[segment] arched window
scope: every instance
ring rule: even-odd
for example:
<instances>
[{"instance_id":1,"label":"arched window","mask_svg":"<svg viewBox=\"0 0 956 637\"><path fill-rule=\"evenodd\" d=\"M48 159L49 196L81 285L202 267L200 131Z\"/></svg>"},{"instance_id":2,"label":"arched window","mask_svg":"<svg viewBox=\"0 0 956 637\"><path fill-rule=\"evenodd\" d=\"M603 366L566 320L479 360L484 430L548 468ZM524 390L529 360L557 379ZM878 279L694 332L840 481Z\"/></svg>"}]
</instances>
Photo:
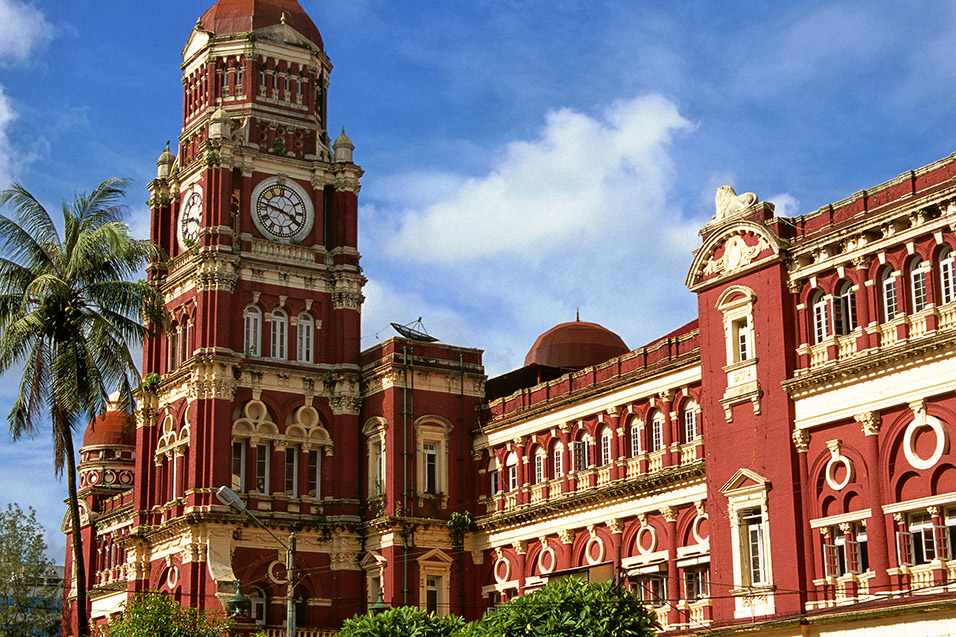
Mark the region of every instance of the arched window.
<instances>
[{"instance_id":1,"label":"arched window","mask_svg":"<svg viewBox=\"0 0 956 637\"><path fill-rule=\"evenodd\" d=\"M612 463L611 450L612 435L609 429L605 428L601 433L600 440L600 465L603 466Z\"/></svg>"},{"instance_id":2,"label":"arched window","mask_svg":"<svg viewBox=\"0 0 956 637\"><path fill-rule=\"evenodd\" d=\"M664 416L662 412L656 411L652 417L651 426L651 430L650 451L657 451L663 449L663 440Z\"/></svg>"},{"instance_id":3,"label":"arched window","mask_svg":"<svg viewBox=\"0 0 956 637\"><path fill-rule=\"evenodd\" d=\"M518 490L518 456L514 453L510 453L506 459L506 486L507 491L512 492Z\"/></svg>"},{"instance_id":4,"label":"arched window","mask_svg":"<svg viewBox=\"0 0 956 637\"><path fill-rule=\"evenodd\" d=\"M913 312L918 312L924 310L927 304L926 280L923 260L916 258L910 262L909 269L909 278L911 295L911 299Z\"/></svg>"},{"instance_id":5,"label":"arched window","mask_svg":"<svg viewBox=\"0 0 956 637\"><path fill-rule=\"evenodd\" d=\"M822 291L818 291L813 294L811 305L811 309L813 317L814 339L814 344L819 344L824 342L830 335L829 305L828 300Z\"/></svg>"},{"instance_id":6,"label":"arched window","mask_svg":"<svg viewBox=\"0 0 956 637\"><path fill-rule=\"evenodd\" d=\"M247 596L250 602L250 617L256 624L265 625L267 620L268 597L265 591L258 587L253 587Z\"/></svg>"},{"instance_id":7,"label":"arched window","mask_svg":"<svg viewBox=\"0 0 956 637\"><path fill-rule=\"evenodd\" d=\"M537 484L547 481L546 469L547 461L547 457L544 450L539 447L535 449L534 456L534 482Z\"/></svg>"},{"instance_id":8,"label":"arched window","mask_svg":"<svg viewBox=\"0 0 956 637\"><path fill-rule=\"evenodd\" d=\"M276 310L273 312L272 325L272 346L271 357L277 359L287 359L288 330L288 319L286 313L282 310Z\"/></svg>"},{"instance_id":9,"label":"arched window","mask_svg":"<svg viewBox=\"0 0 956 637\"><path fill-rule=\"evenodd\" d=\"M261 323L262 317L261 310L255 306L248 306L244 312L244 344L243 348L246 355L259 356L261 353Z\"/></svg>"},{"instance_id":10,"label":"arched window","mask_svg":"<svg viewBox=\"0 0 956 637\"><path fill-rule=\"evenodd\" d=\"M171 372L179 367L181 361L179 359L180 351L180 325L173 323L170 327L167 336L168 347L167 370Z\"/></svg>"},{"instance_id":11,"label":"arched window","mask_svg":"<svg viewBox=\"0 0 956 637\"><path fill-rule=\"evenodd\" d=\"M948 304L956 300L956 266L956 262L953 251L947 247L940 252L939 259L940 288L941 296L940 295L941 304Z\"/></svg>"},{"instance_id":12,"label":"arched window","mask_svg":"<svg viewBox=\"0 0 956 637\"><path fill-rule=\"evenodd\" d=\"M844 280L838 283L836 290L837 294L834 300L834 323L835 331L838 336L846 335L852 333L857 327L855 290L851 281Z\"/></svg>"},{"instance_id":13,"label":"arched window","mask_svg":"<svg viewBox=\"0 0 956 637\"><path fill-rule=\"evenodd\" d=\"M634 420L630 426L630 453L631 457L636 457L642 452L643 446L641 442L641 428L638 420Z\"/></svg>"},{"instance_id":14,"label":"arched window","mask_svg":"<svg viewBox=\"0 0 956 637\"><path fill-rule=\"evenodd\" d=\"M884 320L888 321L894 319L898 314L898 309L896 279L891 267L887 267L881 272L880 285L882 300Z\"/></svg>"},{"instance_id":15,"label":"arched window","mask_svg":"<svg viewBox=\"0 0 956 637\"><path fill-rule=\"evenodd\" d=\"M563 458L564 450L562 444L556 444L553 450L552 458L553 460L553 470L552 475L554 479L558 479L564 476L563 463Z\"/></svg>"},{"instance_id":16,"label":"arched window","mask_svg":"<svg viewBox=\"0 0 956 637\"><path fill-rule=\"evenodd\" d=\"M700 436L699 421L699 411L697 403L693 400L687 400L683 407L683 417L685 442L689 443L694 441Z\"/></svg>"},{"instance_id":17,"label":"arched window","mask_svg":"<svg viewBox=\"0 0 956 637\"><path fill-rule=\"evenodd\" d=\"M297 327L297 339L298 343L297 352L297 358L298 362L313 363L313 347L314 325L313 319L309 314L303 313L298 316Z\"/></svg>"}]
</instances>

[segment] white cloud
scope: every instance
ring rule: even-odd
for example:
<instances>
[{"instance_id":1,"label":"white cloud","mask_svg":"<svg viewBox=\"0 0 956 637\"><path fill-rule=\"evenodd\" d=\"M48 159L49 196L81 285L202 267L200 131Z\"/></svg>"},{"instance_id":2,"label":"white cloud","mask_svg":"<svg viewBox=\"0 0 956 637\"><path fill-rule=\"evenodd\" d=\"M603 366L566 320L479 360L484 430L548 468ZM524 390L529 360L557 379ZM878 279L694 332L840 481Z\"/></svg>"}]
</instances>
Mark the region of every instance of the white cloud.
<instances>
[{"instance_id":1,"label":"white cloud","mask_svg":"<svg viewBox=\"0 0 956 637\"><path fill-rule=\"evenodd\" d=\"M419 261L453 261L503 255L524 255L524 260L535 262L570 245L593 244L607 238L609 230L625 228L648 210L635 211L629 204L644 204L648 198L659 194L670 166L664 151L674 132L691 126L679 115L675 106L660 96L647 96L612 105L600 120L568 109L550 112L539 138L512 142L503 149L501 157L488 175L462 181L448 176L440 184L450 189L446 197L420 210L407 210L389 247L392 255ZM405 182L422 181L420 175L409 175ZM437 177L428 175L424 191Z\"/></svg>"},{"instance_id":2,"label":"white cloud","mask_svg":"<svg viewBox=\"0 0 956 637\"><path fill-rule=\"evenodd\" d=\"M506 144L488 174L481 176L419 174L396 176L414 196L400 194L363 203L366 268L370 280L364 317L366 334L374 333L391 320L411 320L421 315L427 328L447 342L486 349L485 364L492 375L519 366L536 336L556 324L573 319L580 306L582 320L598 322L619 333L632 348L674 329L694 316L695 299L682 286L696 238L697 222L690 222L667 197L676 176L668 151L675 135L693 128L670 101L653 94L613 104L599 118L566 109L549 113L537 137ZM425 205L408 207L414 198Z\"/></svg>"},{"instance_id":3,"label":"white cloud","mask_svg":"<svg viewBox=\"0 0 956 637\"><path fill-rule=\"evenodd\" d=\"M40 11L30 4L16 0L0 0L0 23L3 27L0 31L0 65L7 65L26 61L33 50L46 44L52 38L53 28Z\"/></svg>"},{"instance_id":4,"label":"white cloud","mask_svg":"<svg viewBox=\"0 0 956 637\"><path fill-rule=\"evenodd\" d=\"M0 86L0 188L6 188L15 177L16 158L17 154L12 148L7 131L9 126L16 118L16 114L5 92L4 86Z\"/></svg>"},{"instance_id":5,"label":"white cloud","mask_svg":"<svg viewBox=\"0 0 956 637\"><path fill-rule=\"evenodd\" d=\"M785 193L774 195L766 198L766 200L774 204L775 208L775 215L779 217L792 217L799 214L800 202L792 195Z\"/></svg>"}]
</instances>

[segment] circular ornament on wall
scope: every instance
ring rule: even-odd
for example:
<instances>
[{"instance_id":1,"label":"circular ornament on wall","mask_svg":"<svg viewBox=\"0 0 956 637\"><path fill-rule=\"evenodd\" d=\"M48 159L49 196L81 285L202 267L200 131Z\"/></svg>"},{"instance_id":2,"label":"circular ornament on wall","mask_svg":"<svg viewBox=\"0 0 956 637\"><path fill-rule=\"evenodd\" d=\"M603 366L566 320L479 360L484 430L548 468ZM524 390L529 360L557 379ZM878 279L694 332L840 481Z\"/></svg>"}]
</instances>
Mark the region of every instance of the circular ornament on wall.
<instances>
[{"instance_id":1,"label":"circular ornament on wall","mask_svg":"<svg viewBox=\"0 0 956 637\"><path fill-rule=\"evenodd\" d=\"M538 567L541 574L548 574L552 572L556 565L556 557L554 549L549 547L540 552L538 559Z\"/></svg>"},{"instance_id":2,"label":"circular ornament on wall","mask_svg":"<svg viewBox=\"0 0 956 637\"><path fill-rule=\"evenodd\" d=\"M494 576L497 583L502 584L510 580L511 572L511 568L509 560L503 557L497 560L494 566Z\"/></svg>"},{"instance_id":3,"label":"circular ornament on wall","mask_svg":"<svg viewBox=\"0 0 956 637\"><path fill-rule=\"evenodd\" d=\"M908 425L904 433L903 448L904 455L907 461L914 469L921 470L929 469L936 465L947 450L948 442L945 430L941 421L933 416L926 415L922 418L916 418ZM921 457L916 449L917 435L923 427L929 427L935 437L935 441L932 453L926 458Z\"/></svg>"},{"instance_id":4,"label":"circular ornament on wall","mask_svg":"<svg viewBox=\"0 0 956 637\"><path fill-rule=\"evenodd\" d=\"M846 487L853 479L854 475L854 467L852 461L845 456L839 455L840 456L831 457L826 466L825 473L825 478L828 485L835 491L839 491ZM840 467L844 468L842 478L838 477L837 472Z\"/></svg>"},{"instance_id":5,"label":"circular ornament on wall","mask_svg":"<svg viewBox=\"0 0 956 637\"><path fill-rule=\"evenodd\" d=\"M637 532L635 542L638 551L642 556L653 552L657 549L657 539L656 532L652 526L642 526Z\"/></svg>"},{"instance_id":6,"label":"circular ornament on wall","mask_svg":"<svg viewBox=\"0 0 956 637\"><path fill-rule=\"evenodd\" d=\"M697 541L699 543L705 543L709 541L709 536L708 517L706 513L698 516L695 520L692 527L693 536Z\"/></svg>"},{"instance_id":7,"label":"circular ornament on wall","mask_svg":"<svg viewBox=\"0 0 956 637\"><path fill-rule=\"evenodd\" d=\"M314 211L309 194L293 180L280 177L271 177L260 182L252 191L252 219L255 226L262 235L270 239L303 240L311 231L314 224Z\"/></svg>"},{"instance_id":8,"label":"circular ornament on wall","mask_svg":"<svg viewBox=\"0 0 956 637\"><path fill-rule=\"evenodd\" d=\"M598 537L593 537L588 540L585 549L585 558L589 565L592 565L600 563L604 561L605 553L605 547L602 538Z\"/></svg>"}]
</instances>

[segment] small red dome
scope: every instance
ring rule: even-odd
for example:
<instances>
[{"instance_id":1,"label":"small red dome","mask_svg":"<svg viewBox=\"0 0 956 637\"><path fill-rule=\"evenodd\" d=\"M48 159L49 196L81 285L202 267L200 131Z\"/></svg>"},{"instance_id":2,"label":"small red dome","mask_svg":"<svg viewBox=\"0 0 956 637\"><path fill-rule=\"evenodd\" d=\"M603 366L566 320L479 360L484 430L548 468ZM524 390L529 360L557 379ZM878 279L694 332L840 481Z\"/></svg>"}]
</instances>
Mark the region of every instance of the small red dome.
<instances>
[{"instance_id":1,"label":"small red dome","mask_svg":"<svg viewBox=\"0 0 956 637\"><path fill-rule=\"evenodd\" d=\"M83 441L83 447L104 445L115 446L135 446L135 435L131 417L120 411L108 411L95 418L89 425L86 430Z\"/></svg>"},{"instance_id":2,"label":"small red dome","mask_svg":"<svg viewBox=\"0 0 956 637\"><path fill-rule=\"evenodd\" d=\"M317 27L296 0L219 0L204 13L199 22L202 28L217 35L251 32L263 28L280 24L285 16L285 22L323 50L323 42Z\"/></svg>"},{"instance_id":3,"label":"small red dome","mask_svg":"<svg viewBox=\"0 0 956 637\"><path fill-rule=\"evenodd\" d=\"M576 321L557 325L538 337L525 359L524 366L533 364L568 369L579 369L604 362L614 357L622 355L631 350L617 334L595 323Z\"/></svg>"}]
</instances>

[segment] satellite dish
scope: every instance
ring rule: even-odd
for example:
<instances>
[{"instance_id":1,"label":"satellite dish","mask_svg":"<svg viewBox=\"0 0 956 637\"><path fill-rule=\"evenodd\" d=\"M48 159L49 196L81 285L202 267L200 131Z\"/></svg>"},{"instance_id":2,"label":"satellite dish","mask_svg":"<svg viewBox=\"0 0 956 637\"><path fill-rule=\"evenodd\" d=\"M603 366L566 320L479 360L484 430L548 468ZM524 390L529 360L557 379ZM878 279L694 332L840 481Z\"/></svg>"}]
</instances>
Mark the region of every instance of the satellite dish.
<instances>
[{"instance_id":1,"label":"satellite dish","mask_svg":"<svg viewBox=\"0 0 956 637\"><path fill-rule=\"evenodd\" d=\"M438 339L428 334L422 323L421 316L417 319L419 320L403 325L392 322L391 326L402 336L409 339L422 342L436 342Z\"/></svg>"}]
</instances>

